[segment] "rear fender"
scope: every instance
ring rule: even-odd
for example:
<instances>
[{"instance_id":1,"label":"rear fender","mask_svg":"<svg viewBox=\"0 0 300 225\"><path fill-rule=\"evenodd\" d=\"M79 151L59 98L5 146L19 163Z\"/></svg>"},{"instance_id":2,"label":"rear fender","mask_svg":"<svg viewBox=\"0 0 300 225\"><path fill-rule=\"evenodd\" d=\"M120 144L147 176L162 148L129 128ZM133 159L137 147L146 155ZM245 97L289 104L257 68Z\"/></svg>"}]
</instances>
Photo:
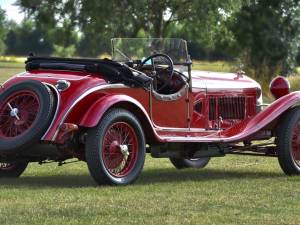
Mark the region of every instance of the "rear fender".
<instances>
[{"instance_id":1,"label":"rear fender","mask_svg":"<svg viewBox=\"0 0 300 225\"><path fill-rule=\"evenodd\" d=\"M279 122L278 118L287 111L291 108L300 105L300 91L296 91L284 96L275 101L270 105L251 119L238 124L229 129L223 131L219 133L222 140L227 142L243 140L248 137L253 135L257 132L265 128L272 123L273 127Z\"/></svg>"},{"instance_id":2,"label":"rear fender","mask_svg":"<svg viewBox=\"0 0 300 225\"><path fill-rule=\"evenodd\" d=\"M148 140L157 140L158 138L152 125L151 119L149 118L147 110L136 100L126 95L106 95L99 99L89 108L85 114L81 119L79 123L79 126L91 128L97 126L97 125L103 117L106 112L113 107L123 108L128 110L132 112L139 120L146 136Z\"/></svg>"}]
</instances>

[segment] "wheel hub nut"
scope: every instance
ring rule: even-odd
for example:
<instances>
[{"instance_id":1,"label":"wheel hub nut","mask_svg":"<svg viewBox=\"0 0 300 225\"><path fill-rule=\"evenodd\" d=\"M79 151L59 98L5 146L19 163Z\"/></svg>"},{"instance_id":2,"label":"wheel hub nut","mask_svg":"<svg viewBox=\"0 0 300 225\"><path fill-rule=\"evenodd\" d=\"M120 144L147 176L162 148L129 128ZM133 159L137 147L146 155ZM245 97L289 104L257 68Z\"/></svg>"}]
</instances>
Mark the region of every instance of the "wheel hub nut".
<instances>
[{"instance_id":1,"label":"wheel hub nut","mask_svg":"<svg viewBox=\"0 0 300 225\"><path fill-rule=\"evenodd\" d=\"M17 117L17 116L19 112L18 108L13 108L10 112L10 116L13 117Z\"/></svg>"},{"instance_id":2,"label":"wheel hub nut","mask_svg":"<svg viewBox=\"0 0 300 225\"><path fill-rule=\"evenodd\" d=\"M120 149L123 155L125 156L129 156L128 146L126 145L120 145Z\"/></svg>"}]
</instances>

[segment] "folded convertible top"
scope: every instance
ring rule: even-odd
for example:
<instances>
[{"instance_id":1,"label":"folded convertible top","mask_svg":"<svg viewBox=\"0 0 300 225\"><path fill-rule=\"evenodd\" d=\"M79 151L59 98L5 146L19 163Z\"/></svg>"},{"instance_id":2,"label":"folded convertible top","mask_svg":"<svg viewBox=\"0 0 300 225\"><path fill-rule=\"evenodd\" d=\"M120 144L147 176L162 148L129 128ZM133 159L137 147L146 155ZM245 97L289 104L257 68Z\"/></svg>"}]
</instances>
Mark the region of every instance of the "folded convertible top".
<instances>
[{"instance_id":1,"label":"folded convertible top","mask_svg":"<svg viewBox=\"0 0 300 225\"><path fill-rule=\"evenodd\" d=\"M107 59L94 59L68 58L46 57L42 57L30 56L25 63L26 65L26 70L29 71L40 69L53 70L76 71L83 71L103 76L108 82L113 83L123 83L130 86L137 87L149 87L151 83L152 79L142 72L134 71L126 65Z\"/></svg>"}]
</instances>

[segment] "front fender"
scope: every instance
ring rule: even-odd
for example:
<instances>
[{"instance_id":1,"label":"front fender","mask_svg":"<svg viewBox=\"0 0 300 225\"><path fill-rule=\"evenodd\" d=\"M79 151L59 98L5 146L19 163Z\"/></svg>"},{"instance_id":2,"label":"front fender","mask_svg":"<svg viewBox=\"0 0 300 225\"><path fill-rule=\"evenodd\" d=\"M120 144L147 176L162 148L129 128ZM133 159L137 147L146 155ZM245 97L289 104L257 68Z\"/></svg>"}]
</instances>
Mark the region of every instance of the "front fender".
<instances>
[{"instance_id":1,"label":"front fender","mask_svg":"<svg viewBox=\"0 0 300 225\"><path fill-rule=\"evenodd\" d=\"M225 131L222 131L219 133L220 137L223 141L230 142L244 140L248 137L253 135L267 126L277 119L284 113L289 109L295 106L300 103L300 93L298 90L297 92L293 92L287 95L282 97L275 101L251 119L238 124Z\"/></svg>"},{"instance_id":2,"label":"front fender","mask_svg":"<svg viewBox=\"0 0 300 225\"><path fill-rule=\"evenodd\" d=\"M126 95L106 95L99 99L90 107L82 118L79 123L80 126L87 127L95 127L99 122L103 116L110 108L119 103L123 103L122 104L126 109L126 105L133 105L143 112L144 116L148 121L151 125L151 121L146 110L145 109L138 101Z\"/></svg>"}]
</instances>

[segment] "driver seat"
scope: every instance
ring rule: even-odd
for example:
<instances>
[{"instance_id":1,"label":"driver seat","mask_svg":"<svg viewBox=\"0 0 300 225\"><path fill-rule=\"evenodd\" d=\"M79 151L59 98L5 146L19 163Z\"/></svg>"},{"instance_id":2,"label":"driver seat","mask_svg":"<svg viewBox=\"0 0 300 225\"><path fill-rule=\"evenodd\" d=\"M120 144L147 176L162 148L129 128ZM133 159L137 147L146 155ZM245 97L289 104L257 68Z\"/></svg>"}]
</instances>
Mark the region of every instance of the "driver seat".
<instances>
[{"instance_id":1,"label":"driver seat","mask_svg":"<svg viewBox=\"0 0 300 225\"><path fill-rule=\"evenodd\" d=\"M152 95L157 99L161 101L173 101L177 100L181 98L185 95L186 95L189 87L189 86L187 83L181 87L177 92L170 94L163 94L159 93L152 89Z\"/></svg>"}]
</instances>

